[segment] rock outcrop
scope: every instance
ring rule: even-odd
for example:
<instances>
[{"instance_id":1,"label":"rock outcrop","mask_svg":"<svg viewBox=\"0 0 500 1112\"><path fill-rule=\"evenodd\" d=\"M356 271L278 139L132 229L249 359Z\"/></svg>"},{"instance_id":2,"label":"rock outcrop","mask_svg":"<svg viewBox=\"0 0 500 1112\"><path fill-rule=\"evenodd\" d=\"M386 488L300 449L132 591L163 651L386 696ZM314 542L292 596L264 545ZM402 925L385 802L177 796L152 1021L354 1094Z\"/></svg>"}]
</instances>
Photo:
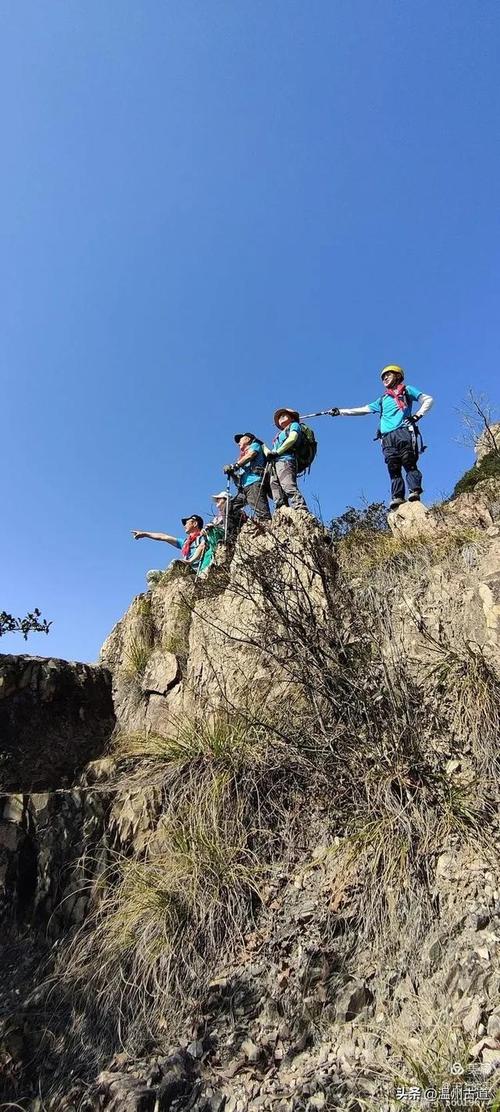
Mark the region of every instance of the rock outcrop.
<instances>
[{"instance_id":1,"label":"rock outcrop","mask_svg":"<svg viewBox=\"0 0 500 1112\"><path fill-rule=\"evenodd\" d=\"M27 655L0 655L0 791L22 792L51 790L73 782L79 770L103 752L114 728L115 718L111 694L111 676L107 670L99 666L74 663L56 659L31 657Z\"/></svg>"},{"instance_id":2,"label":"rock outcrop","mask_svg":"<svg viewBox=\"0 0 500 1112\"><path fill-rule=\"evenodd\" d=\"M90 697L70 704L42 680L10 687L27 738L26 756L11 764L0 816L0 858L5 936L4 967L18 967L9 987L4 982L0 1053L5 1078L2 1097L29 1109L230 1112L396 1109L424 1099L446 1108L446 1086L468 1085L477 1109L491 1107L500 1055L500 898L497 755L500 732L500 489L490 482L442 507L406 506L390 517L390 531L333 542L330 533L306 515L280 510L265 535L245 526L230 562L220 555L205 578L176 565L134 602L103 645L101 668L73 675L73 688L88 682ZM50 745L60 757L43 773L33 745L49 704L61 714L50 718ZM76 740L63 763L64 738ZM34 725L28 732L27 688ZM19 726L11 710L12 738Z\"/></svg>"}]
</instances>

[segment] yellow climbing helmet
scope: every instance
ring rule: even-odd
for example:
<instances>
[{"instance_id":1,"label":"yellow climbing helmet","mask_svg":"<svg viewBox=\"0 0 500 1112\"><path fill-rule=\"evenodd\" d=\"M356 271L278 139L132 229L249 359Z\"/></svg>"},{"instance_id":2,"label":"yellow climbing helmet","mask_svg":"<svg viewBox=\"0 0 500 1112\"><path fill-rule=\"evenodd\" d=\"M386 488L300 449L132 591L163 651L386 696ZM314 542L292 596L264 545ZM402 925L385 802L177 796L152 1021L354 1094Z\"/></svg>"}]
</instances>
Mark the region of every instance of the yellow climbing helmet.
<instances>
[{"instance_id":1,"label":"yellow climbing helmet","mask_svg":"<svg viewBox=\"0 0 500 1112\"><path fill-rule=\"evenodd\" d=\"M383 380L384 375L389 372L395 373L399 375L402 381L404 380L404 370L401 366L397 365L388 365L383 368L379 377Z\"/></svg>"}]
</instances>

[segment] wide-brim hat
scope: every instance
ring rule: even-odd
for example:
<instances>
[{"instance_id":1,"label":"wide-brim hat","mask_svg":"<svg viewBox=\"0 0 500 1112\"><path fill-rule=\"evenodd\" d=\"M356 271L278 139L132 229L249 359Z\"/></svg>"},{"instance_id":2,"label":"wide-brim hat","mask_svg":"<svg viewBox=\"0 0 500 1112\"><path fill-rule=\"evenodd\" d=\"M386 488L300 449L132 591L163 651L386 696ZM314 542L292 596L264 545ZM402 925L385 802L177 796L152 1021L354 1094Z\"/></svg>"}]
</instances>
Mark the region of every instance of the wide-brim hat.
<instances>
[{"instance_id":1,"label":"wide-brim hat","mask_svg":"<svg viewBox=\"0 0 500 1112\"><path fill-rule=\"evenodd\" d=\"M381 381L383 379L384 375L391 372L397 374L404 380L404 369L399 365L386 365L382 370L380 374Z\"/></svg>"},{"instance_id":2,"label":"wide-brim hat","mask_svg":"<svg viewBox=\"0 0 500 1112\"><path fill-rule=\"evenodd\" d=\"M284 415L289 415L291 421L300 421L300 413L296 410L284 407L277 410L274 415L274 421L275 425L279 428L279 422L280 418Z\"/></svg>"},{"instance_id":3,"label":"wide-brim hat","mask_svg":"<svg viewBox=\"0 0 500 1112\"><path fill-rule=\"evenodd\" d=\"M234 440L237 444L244 437L248 437L252 440L256 439L254 434L251 432L241 432L243 433L238 433L234 435Z\"/></svg>"},{"instance_id":4,"label":"wide-brim hat","mask_svg":"<svg viewBox=\"0 0 500 1112\"><path fill-rule=\"evenodd\" d=\"M188 520L193 519L195 520L199 529L202 529L204 524L203 518L199 515L195 514L191 514L181 519L182 524L185 526Z\"/></svg>"},{"instance_id":5,"label":"wide-brim hat","mask_svg":"<svg viewBox=\"0 0 500 1112\"><path fill-rule=\"evenodd\" d=\"M212 499L215 500L224 499L228 498L228 492L225 490L211 496Z\"/></svg>"}]
</instances>

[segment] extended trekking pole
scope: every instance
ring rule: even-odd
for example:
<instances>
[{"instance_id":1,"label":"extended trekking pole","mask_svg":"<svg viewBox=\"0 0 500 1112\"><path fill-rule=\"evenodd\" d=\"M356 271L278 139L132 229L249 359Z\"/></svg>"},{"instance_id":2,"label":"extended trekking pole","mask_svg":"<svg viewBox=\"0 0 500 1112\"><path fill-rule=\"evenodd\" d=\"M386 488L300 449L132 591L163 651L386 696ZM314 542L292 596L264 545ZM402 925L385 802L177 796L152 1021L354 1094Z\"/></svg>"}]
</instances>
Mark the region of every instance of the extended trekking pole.
<instances>
[{"instance_id":1,"label":"extended trekking pole","mask_svg":"<svg viewBox=\"0 0 500 1112\"><path fill-rule=\"evenodd\" d=\"M321 411L300 416L300 422L307 419L324 415L334 416L338 414L335 409L329 409Z\"/></svg>"},{"instance_id":2,"label":"extended trekking pole","mask_svg":"<svg viewBox=\"0 0 500 1112\"><path fill-rule=\"evenodd\" d=\"M259 487L257 501L258 502L260 501L260 497L262 492L267 475L271 465L267 460L262 474L261 481Z\"/></svg>"},{"instance_id":3,"label":"extended trekking pole","mask_svg":"<svg viewBox=\"0 0 500 1112\"><path fill-rule=\"evenodd\" d=\"M227 472L226 493L226 498L224 528L224 544L227 544L228 526L229 514L230 492L231 472Z\"/></svg>"}]
</instances>

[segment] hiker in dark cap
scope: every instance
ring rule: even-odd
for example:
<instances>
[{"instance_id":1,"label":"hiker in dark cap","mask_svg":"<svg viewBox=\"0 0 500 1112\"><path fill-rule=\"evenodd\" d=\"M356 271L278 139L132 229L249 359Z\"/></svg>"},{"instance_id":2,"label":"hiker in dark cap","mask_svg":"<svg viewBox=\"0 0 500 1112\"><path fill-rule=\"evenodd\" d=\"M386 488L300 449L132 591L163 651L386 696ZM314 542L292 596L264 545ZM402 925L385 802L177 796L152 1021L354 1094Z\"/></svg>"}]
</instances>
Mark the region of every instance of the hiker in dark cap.
<instances>
[{"instance_id":1,"label":"hiker in dark cap","mask_svg":"<svg viewBox=\"0 0 500 1112\"><path fill-rule=\"evenodd\" d=\"M232 499L233 510L242 510L246 504L254 511L254 520L259 524L271 521L271 516L268 499L269 490L266 472L266 460L264 452L263 442L250 432L236 433L234 439L239 449L239 455L235 463L224 468L225 473L232 476L238 487L238 492Z\"/></svg>"},{"instance_id":2,"label":"hiker in dark cap","mask_svg":"<svg viewBox=\"0 0 500 1112\"><path fill-rule=\"evenodd\" d=\"M181 551L183 561L197 571L206 546L206 540L202 532L204 524L202 516L194 514L182 519L186 535L183 539L168 534L145 531L131 531L135 540L145 538L168 543Z\"/></svg>"},{"instance_id":3,"label":"hiker in dark cap","mask_svg":"<svg viewBox=\"0 0 500 1112\"><path fill-rule=\"evenodd\" d=\"M286 408L281 408L274 413L274 422L279 431L273 441L271 450L267 454L267 461L271 463L271 494L277 509L284 505L296 510L308 510L305 500L297 485L297 451L302 434L300 422L300 415L298 411Z\"/></svg>"}]
</instances>

